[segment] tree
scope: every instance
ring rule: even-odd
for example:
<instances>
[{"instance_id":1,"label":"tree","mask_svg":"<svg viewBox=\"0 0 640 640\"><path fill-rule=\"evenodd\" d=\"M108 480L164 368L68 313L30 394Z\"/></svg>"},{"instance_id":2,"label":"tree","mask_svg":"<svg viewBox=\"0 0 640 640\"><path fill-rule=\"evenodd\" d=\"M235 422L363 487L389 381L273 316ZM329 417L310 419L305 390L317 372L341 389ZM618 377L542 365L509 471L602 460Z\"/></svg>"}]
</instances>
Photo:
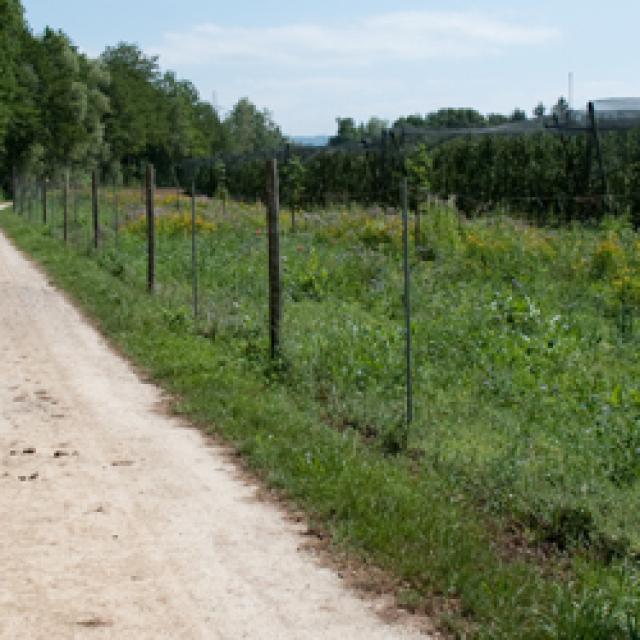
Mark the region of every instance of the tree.
<instances>
[{"instance_id":1,"label":"tree","mask_svg":"<svg viewBox=\"0 0 640 640\"><path fill-rule=\"evenodd\" d=\"M236 104L223 122L223 127L226 137L228 150L234 153L241 154L252 153L258 151L269 151L277 149L285 141L279 127L275 124L269 111L265 110L260 110L246 98L242 98Z\"/></svg>"},{"instance_id":2,"label":"tree","mask_svg":"<svg viewBox=\"0 0 640 640\"><path fill-rule=\"evenodd\" d=\"M301 209L305 198L305 180L307 171L305 166L298 156L294 156L285 163L282 173L282 192L284 201L288 204L291 212L291 225L292 231L295 231L296 223L296 212Z\"/></svg>"},{"instance_id":3,"label":"tree","mask_svg":"<svg viewBox=\"0 0 640 640\"><path fill-rule=\"evenodd\" d=\"M540 101L533 110L533 116L538 119L539 119L543 118L546 112L546 108L544 104Z\"/></svg>"},{"instance_id":4,"label":"tree","mask_svg":"<svg viewBox=\"0 0 640 640\"><path fill-rule=\"evenodd\" d=\"M0 170L6 176L10 165L15 164L17 160L7 148L8 138L20 101L20 84L19 79L22 62L22 47L27 34L23 16L23 10L19 0L0 0L0 15L2 19L0 23Z\"/></svg>"},{"instance_id":5,"label":"tree","mask_svg":"<svg viewBox=\"0 0 640 640\"><path fill-rule=\"evenodd\" d=\"M17 88L17 77L20 54L20 45L25 28L22 8L18 0L0 0L0 15L2 19L0 23L0 145L4 141L15 103Z\"/></svg>"},{"instance_id":6,"label":"tree","mask_svg":"<svg viewBox=\"0 0 640 640\"><path fill-rule=\"evenodd\" d=\"M350 117L346 118L340 117L336 118L337 130L337 134L329 139L330 146L337 146L344 143L360 141L360 133L354 119Z\"/></svg>"},{"instance_id":7,"label":"tree","mask_svg":"<svg viewBox=\"0 0 640 640\"><path fill-rule=\"evenodd\" d=\"M431 187L431 176L433 169L433 157L428 151L426 145L422 144L413 149L406 159L406 170L409 181L414 190L419 189L426 191L430 191Z\"/></svg>"},{"instance_id":8,"label":"tree","mask_svg":"<svg viewBox=\"0 0 640 640\"><path fill-rule=\"evenodd\" d=\"M475 109L465 108L445 108L432 113L428 114L426 118L426 126L433 128L469 128L486 126L486 120L484 116Z\"/></svg>"},{"instance_id":9,"label":"tree","mask_svg":"<svg viewBox=\"0 0 640 640\"><path fill-rule=\"evenodd\" d=\"M566 99L562 96L558 98L558 99L552 110L554 115L562 118L566 116L569 110L569 105Z\"/></svg>"},{"instance_id":10,"label":"tree","mask_svg":"<svg viewBox=\"0 0 640 640\"><path fill-rule=\"evenodd\" d=\"M62 32L46 28L41 37L34 38L29 36L24 40L23 51L25 62L22 68L18 92L22 101L14 116L16 121L9 135L17 156L22 156L23 163L40 165L40 169L51 172L57 167L69 167L73 164L94 165L105 160L107 156L107 149L104 138L103 118L108 108L108 100L104 92L108 84L108 76L99 64L78 53L68 36ZM23 151L17 150L18 143L22 143Z\"/></svg>"},{"instance_id":11,"label":"tree","mask_svg":"<svg viewBox=\"0 0 640 640\"><path fill-rule=\"evenodd\" d=\"M158 108L160 93L157 84L160 79L158 60L155 56L146 56L137 45L120 42L116 47L108 47L102 55L101 59L109 73L111 80L108 91L111 109L105 119L106 133L114 158L128 165L136 162L148 155L149 148L158 142L162 144L158 129L161 122L161 114Z\"/></svg>"},{"instance_id":12,"label":"tree","mask_svg":"<svg viewBox=\"0 0 640 640\"><path fill-rule=\"evenodd\" d=\"M363 136L368 139L379 139L389 127L388 121L377 117L371 117L367 122L367 123L360 126Z\"/></svg>"}]
</instances>

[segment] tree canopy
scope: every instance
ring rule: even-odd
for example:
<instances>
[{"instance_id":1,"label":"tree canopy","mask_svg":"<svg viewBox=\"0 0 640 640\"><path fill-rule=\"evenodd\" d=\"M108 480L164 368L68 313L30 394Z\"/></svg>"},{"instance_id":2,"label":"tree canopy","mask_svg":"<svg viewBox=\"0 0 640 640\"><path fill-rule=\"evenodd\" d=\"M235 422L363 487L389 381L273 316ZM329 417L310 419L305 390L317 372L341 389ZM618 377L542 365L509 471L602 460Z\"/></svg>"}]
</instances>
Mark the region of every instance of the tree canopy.
<instances>
[{"instance_id":1,"label":"tree canopy","mask_svg":"<svg viewBox=\"0 0 640 640\"><path fill-rule=\"evenodd\" d=\"M213 105L201 99L193 83L161 69L157 57L146 55L136 44L121 42L109 47L95 60L81 53L66 34L47 27L42 34L33 34L24 19L20 0L0 0L0 113L0 173L7 188L12 168L42 175L65 169L98 167L105 174L126 179L140 175L145 162L155 163L159 183L174 183L179 180L178 167L185 158L208 157L223 153L244 153L262 149L273 149L284 143L284 137L268 111L255 106L243 97L223 120Z\"/></svg>"}]
</instances>

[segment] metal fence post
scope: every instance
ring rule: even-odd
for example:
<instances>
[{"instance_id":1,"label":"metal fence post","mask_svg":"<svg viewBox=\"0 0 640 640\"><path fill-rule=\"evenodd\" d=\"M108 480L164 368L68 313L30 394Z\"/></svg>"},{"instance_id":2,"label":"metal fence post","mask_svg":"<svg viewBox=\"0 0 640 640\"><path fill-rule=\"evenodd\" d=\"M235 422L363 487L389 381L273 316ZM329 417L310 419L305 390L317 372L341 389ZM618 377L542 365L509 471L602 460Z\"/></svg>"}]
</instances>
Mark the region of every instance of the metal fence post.
<instances>
[{"instance_id":1,"label":"metal fence post","mask_svg":"<svg viewBox=\"0 0 640 640\"><path fill-rule=\"evenodd\" d=\"M409 244L408 217L408 182L406 178L402 181L401 189L402 201L403 249L404 285L405 330L406 341L405 345L406 367L406 428L404 445L406 447L408 436L408 429L413 420L413 391L412 358L411 316L410 283Z\"/></svg>"}]
</instances>

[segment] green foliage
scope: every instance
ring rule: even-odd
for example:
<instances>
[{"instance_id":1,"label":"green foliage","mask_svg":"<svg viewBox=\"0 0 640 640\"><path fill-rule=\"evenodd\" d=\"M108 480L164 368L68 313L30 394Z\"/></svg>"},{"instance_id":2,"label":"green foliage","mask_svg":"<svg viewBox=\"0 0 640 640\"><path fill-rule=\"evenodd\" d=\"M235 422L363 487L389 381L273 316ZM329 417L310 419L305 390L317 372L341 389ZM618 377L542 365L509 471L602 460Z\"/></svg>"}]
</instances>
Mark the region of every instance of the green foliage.
<instances>
[{"instance_id":1,"label":"green foliage","mask_svg":"<svg viewBox=\"0 0 640 640\"><path fill-rule=\"evenodd\" d=\"M295 156L286 162L281 172L282 182L281 188L286 197L285 203L294 211L301 210L305 201L305 186L307 169L299 157Z\"/></svg>"},{"instance_id":2,"label":"green foliage","mask_svg":"<svg viewBox=\"0 0 640 640\"><path fill-rule=\"evenodd\" d=\"M284 140L279 128L275 123L267 110L259 110L246 98L242 98L236 104L226 118L224 124L224 132L227 142L226 149L232 153L244 154L259 151L274 150L278 148Z\"/></svg>"},{"instance_id":3,"label":"green foliage","mask_svg":"<svg viewBox=\"0 0 640 640\"><path fill-rule=\"evenodd\" d=\"M395 124L400 125L407 124L415 127L424 128L445 128L460 129L486 126L490 124L489 120L476 110L468 108L443 108L435 112L430 113L425 116L415 115L398 119Z\"/></svg>"},{"instance_id":4,"label":"green foliage","mask_svg":"<svg viewBox=\"0 0 640 640\"><path fill-rule=\"evenodd\" d=\"M15 107L17 95L19 62L20 58L20 46L25 27L23 19L23 11L19 0L0 0L0 15L2 19L0 26L0 159L4 154L4 142L12 115L12 111Z\"/></svg>"},{"instance_id":5,"label":"green foliage","mask_svg":"<svg viewBox=\"0 0 640 640\"><path fill-rule=\"evenodd\" d=\"M246 97L240 100L223 122L213 105L202 100L192 82L177 78L173 72L162 72L156 57L146 55L137 45L122 42L106 49L99 59L92 60L79 53L67 34L48 28L38 37L31 34L24 23L21 4L15 0L3 0L0 7L3 18L0 28L0 174L7 187L13 168L22 173L52 174L55 168L98 167L107 176L119 175L127 182L141 178L146 162L155 164L157 184L173 185L194 178L208 185L211 176L192 175L180 169L184 158L209 157L223 153L243 153L276 149L284 140L268 111L258 110ZM235 180L239 189L254 190L255 180L243 176Z\"/></svg>"},{"instance_id":6,"label":"green foliage","mask_svg":"<svg viewBox=\"0 0 640 640\"><path fill-rule=\"evenodd\" d=\"M379 118L375 117L370 118L368 122L364 123L356 124L353 118L336 118L337 132L336 136L331 137L329 143L333 147L341 144L365 141L378 141L388 128L388 122Z\"/></svg>"},{"instance_id":7,"label":"green foliage","mask_svg":"<svg viewBox=\"0 0 640 640\"><path fill-rule=\"evenodd\" d=\"M108 47L102 55L101 60L109 72L111 80L107 93L112 107L106 119L106 136L110 143L114 159L124 167L126 179L130 179L137 174L143 161L150 161L155 164L158 183L173 184L179 179L175 168L184 158L199 155L210 155L213 148L221 138L220 122L217 114L210 104L202 102L195 87L188 81L180 80L171 72L161 73L157 58L146 56L136 45L121 43L114 47Z\"/></svg>"},{"instance_id":8,"label":"green foliage","mask_svg":"<svg viewBox=\"0 0 640 640\"><path fill-rule=\"evenodd\" d=\"M638 215L634 164L640 157L640 133L635 130L629 132L602 135L602 143L605 165L609 171L609 190L616 195L611 204L602 197L604 187L587 166L587 136L564 137L543 133L525 136L501 137L481 136L455 139L435 148L432 154L433 169L431 183L434 191L443 197L456 194L458 206L467 214L479 213L498 207L523 214L537 222L546 223L565 222L573 220L596 221L602 218L608 210L620 215L630 209L635 222Z\"/></svg>"},{"instance_id":9,"label":"green foliage","mask_svg":"<svg viewBox=\"0 0 640 640\"><path fill-rule=\"evenodd\" d=\"M427 194L431 189L431 184L433 169L433 164L432 157L429 153L426 145L422 144L412 151L406 158L406 171L410 186L413 187L412 193L416 194L419 190Z\"/></svg>"}]
</instances>

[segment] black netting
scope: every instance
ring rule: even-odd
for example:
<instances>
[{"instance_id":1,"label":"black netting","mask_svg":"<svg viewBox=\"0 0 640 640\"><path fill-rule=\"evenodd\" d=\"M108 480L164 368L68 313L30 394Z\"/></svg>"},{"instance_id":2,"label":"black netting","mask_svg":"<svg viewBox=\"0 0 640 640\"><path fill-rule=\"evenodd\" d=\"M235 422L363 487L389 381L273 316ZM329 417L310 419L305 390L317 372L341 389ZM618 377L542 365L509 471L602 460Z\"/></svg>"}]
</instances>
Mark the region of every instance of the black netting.
<instances>
[{"instance_id":1,"label":"black netting","mask_svg":"<svg viewBox=\"0 0 640 640\"><path fill-rule=\"evenodd\" d=\"M592 101L596 121L600 129L607 130L627 129L636 127L640 127L640 98L628 97L630 98L611 98Z\"/></svg>"}]
</instances>

